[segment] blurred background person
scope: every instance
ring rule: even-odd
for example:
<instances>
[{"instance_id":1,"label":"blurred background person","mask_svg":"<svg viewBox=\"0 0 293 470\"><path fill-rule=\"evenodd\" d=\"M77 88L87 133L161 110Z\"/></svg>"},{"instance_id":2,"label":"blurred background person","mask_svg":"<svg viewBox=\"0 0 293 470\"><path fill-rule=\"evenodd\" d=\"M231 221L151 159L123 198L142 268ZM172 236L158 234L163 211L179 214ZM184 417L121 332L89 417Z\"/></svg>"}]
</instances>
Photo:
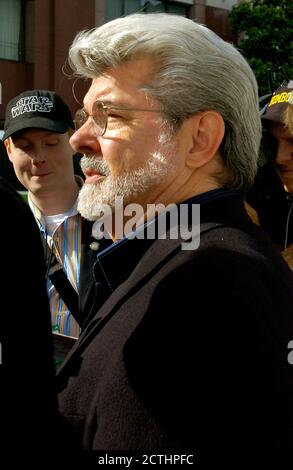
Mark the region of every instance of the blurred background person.
<instances>
[{"instance_id":1,"label":"blurred background person","mask_svg":"<svg viewBox=\"0 0 293 470\"><path fill-rule=\"evenodd\" d=\"M91 241L91 223L83 220L76 210L77 197L84 180L74 174L73 159L73 151L69 144L70 130L73 126L72 116L66 103L55 92L46 90L27 90L14 98L7 104L3 139L9 159L13 165L16 176L28 192L28 202L38 224L43 239L46 262L47 289L49 296L53 331L77 338L80 330L82 305L78 294L84 289L88 292L90 288L91 271L90 267L92 254L89 248ZM85 279L81 278L85 272Z\"/></svg>"},{"instance_id":2,"label":"blurred background person","mask_svg":"<svg viewBox=\"0 0 293 470\"><path fill-rule=\"evenodd\" d=\"M292 117L293 89L293 80L286 80L282 85L275 90L262 112L263 136L261 157L266 162L259 170L253 186L246 196L247 202L256 210L260 225L263 227L280 250L286 250L293 242L293 148Z\"/></svg>"},{"instance_id":3,"label":"blurred background person","mask_svg":"<svg viewBox=\"0 0 293 470\"><path fill-rule=\"evenodd\" d=\"M17 193L4 179L0 177L0 204L2 220L2 228L0 232L1 262L1 278L0 289L2 304L0 323L1 362L0 366L1 380L1 424L2 428L1 447L1 456L9 448L9 466L20 459L21 464L37 462L39 453L49 458L52 453L52 441L48 437L57 433L60 428L57 424L58 418L56 393L54 383L54 371L49 303L46 290L43 250L38 227L30 210ZM56 444L56 456L58 447Z\"/></svg>"}]
</instances>

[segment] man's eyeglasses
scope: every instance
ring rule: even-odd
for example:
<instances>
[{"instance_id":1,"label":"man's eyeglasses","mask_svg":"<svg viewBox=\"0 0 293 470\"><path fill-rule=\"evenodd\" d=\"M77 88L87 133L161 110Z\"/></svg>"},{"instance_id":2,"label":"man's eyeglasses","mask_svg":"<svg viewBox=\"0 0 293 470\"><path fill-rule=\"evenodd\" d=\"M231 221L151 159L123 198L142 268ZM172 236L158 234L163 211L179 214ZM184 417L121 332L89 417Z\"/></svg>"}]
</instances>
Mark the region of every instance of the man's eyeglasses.
<instances>
[{"instance_id":1,"label":"man's eyeglasses","mask_svg":"<svg viewBox=\"0 0 293 470\"><path fill-rule=\"evenodd\" d=\"M156 109L134 108L123 107L112 105L106 105L101 101L96 101L93 106L91 114L89 114L83 109L79 109L76 113L74 118L75 130L79 130L87 121L90 116L95 124L95 128L97 136L101 136L105 134L107 128L108 122L108 115L109 111L114 110L132 111L155 112L161 112L161 110Z\"/></svg>"}]
</instances>

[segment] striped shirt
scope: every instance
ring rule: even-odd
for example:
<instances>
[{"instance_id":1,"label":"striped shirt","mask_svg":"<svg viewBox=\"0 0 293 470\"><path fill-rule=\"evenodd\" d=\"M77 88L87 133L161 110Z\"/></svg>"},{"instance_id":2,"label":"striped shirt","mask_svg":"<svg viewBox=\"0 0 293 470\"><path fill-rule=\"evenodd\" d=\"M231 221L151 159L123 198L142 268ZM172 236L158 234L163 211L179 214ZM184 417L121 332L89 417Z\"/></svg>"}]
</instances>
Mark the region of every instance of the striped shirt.
<instances>
[{"instance_id":1,"label":"striped shirt","mask_svg":"<svg viewBox=\"0 0 293 470\"><path fill-rule=\"evenodd\" d=\"M45 251L48 243L49 249L45 255L48 260L48 253L53 252L59 263L63 268L73 288L78 292L79 288L80 263L81 247L81 218L76 209L76 203L72 209L65 213L54 216L45 217L28 196L28 202L38 224L41 234L44 238L45 242ZM47 276L47 290L50 302L51 317L53 332L57 332L68 336L72 336L76 338L79 336L80 328L63 301L49 278Z\"/></svg>"}]
</instances>

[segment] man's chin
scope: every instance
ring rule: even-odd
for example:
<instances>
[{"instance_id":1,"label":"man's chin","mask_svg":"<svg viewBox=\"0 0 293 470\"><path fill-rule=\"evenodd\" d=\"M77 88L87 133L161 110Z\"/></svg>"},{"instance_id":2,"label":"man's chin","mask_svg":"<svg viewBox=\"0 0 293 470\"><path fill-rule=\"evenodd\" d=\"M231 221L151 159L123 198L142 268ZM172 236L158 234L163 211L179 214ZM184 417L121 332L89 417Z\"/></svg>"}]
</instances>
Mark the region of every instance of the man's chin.
<instances>
[{"instance_id":1,"label":"man's chin","mask_svg":"<svg viewBox=\"0 0 293 470\"><path fill-rule=\"evenodd\" d=\"M77 211L79 212L81 216L87 220L92 221L96 221L97 219L97 217L89 211L87 210L82 209L84 208L77 207Z\"/></svg>"},{"instance_id":2,"label":"man's chin","mask_svg":"<svg viewBox=\"0 0 293 470\"><path fill-rule=\"evenodd\" d=\"M108 215L112 212L111 205L104 203L106 204L100 203L92 203L94 202L89 203L87 200L83 201L81 197L78 202L77 209L81 216L90 221L96 221L102 218L107 214Z\"/></svg>"}]
</instances>

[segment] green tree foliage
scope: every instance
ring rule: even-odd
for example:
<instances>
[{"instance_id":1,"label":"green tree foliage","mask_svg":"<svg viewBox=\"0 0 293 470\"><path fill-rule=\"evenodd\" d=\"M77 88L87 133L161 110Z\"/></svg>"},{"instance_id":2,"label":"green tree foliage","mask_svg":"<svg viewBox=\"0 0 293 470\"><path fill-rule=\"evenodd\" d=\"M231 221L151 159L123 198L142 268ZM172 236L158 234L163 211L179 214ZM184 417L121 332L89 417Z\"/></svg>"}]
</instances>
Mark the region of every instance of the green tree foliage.
<instances>
[{"instance_id":1,"label":"green tree foliage","mask_svg":"<svg viewBox=\"0 0 293 470\"><path fill-rule=\"evenodd\" d=\"M246 58L250 64L256 76L258 83L260 96L270 92L270 86L268 76L268 70L272 70L273 84L274 89L285 79L284 75L293 80L293 0L252 0L246 1L237 6L234 6L230 14L230 19L233 33L236 35L238 48Z\"/></svg>"}]
</instances>

